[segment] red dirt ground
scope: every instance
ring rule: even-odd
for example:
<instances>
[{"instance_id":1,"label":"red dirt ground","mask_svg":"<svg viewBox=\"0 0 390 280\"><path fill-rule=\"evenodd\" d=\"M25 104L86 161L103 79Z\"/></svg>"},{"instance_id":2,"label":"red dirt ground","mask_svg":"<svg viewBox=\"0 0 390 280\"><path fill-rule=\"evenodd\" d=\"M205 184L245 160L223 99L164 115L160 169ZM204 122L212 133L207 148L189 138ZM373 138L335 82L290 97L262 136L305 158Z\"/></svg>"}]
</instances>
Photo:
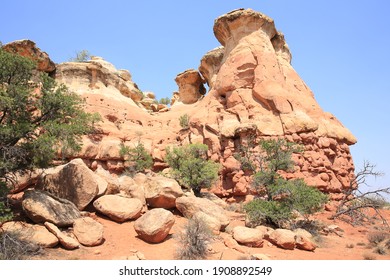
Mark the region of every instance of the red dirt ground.
<instances>
[{"instance_id":1,"label":"red dirt ground","mask_svg":"<svg viewBox=\"0 0 390 280\"><path fill-rule=\"evenodd\" d=\"M329 225L333 224L337 225L343 230L342 237L335 234L330 234L326 236L321 235L318 245L319 247L313 252L298 250L285 250L271 245L267 240L264 244L263 248L254 248L243 246L239 246L243 253L225 246L222 237L228 233L222 233L214 238L212 245L212 251L208 258L212 260L229 260L244 259L253 254L259 253L268 255L271 260L361 260L365 259L386 260L390 260L390 250L387 250L387 254L383 255L374 252L374 248L369 246L368 235L373 232L380 230L386 230L380 219L374 218L371 223L361 226L352 226L345 222L338 220L330 220L331 213L325 212L317 215L316 219L320 220ZM104 225L104 231L105 240L102 245L95 247L84 247L71 251L58 247L49 249L45 249L44 254L39 257L41 259L84 260L117 260L130 259L138 252L142 253L147 260L171 260L175 259L175 251L177 243L173 236L176 233L181 230L186 223L186 219L175 212L176 222L171 230L170 235L166 240L158 244L150 244L145 242L138 238L133 226L134 221L126 222L121 224L111 221L100 216L94 216L94 218ZM229 211L231 218L231 226L244 225L244 215ZM389 222L390 220L390 210L383 210L383 214Z\"/></svg>"}]
</instances>

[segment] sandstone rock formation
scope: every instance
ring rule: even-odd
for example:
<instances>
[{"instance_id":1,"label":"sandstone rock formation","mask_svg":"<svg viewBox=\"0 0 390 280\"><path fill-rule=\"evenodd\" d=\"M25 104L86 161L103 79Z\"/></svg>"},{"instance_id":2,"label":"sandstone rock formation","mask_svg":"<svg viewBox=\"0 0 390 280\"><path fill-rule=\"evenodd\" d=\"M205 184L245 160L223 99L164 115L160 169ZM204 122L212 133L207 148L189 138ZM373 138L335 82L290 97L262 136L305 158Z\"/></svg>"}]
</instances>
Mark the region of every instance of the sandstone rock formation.
<instances>
[{"instance_id":1,"label":"sandstone rock formation","mask_svg":"<svg viewBox=\"0 0 390 280\"><path fill-rule=\"evenodd\" d=\"M219 206L208 199L195 197L183 197L176 198L176 208L187 218L191 218L198 212L202 212L218 220L221 225L222 230L230 223L229 219L225 213L224 209Z\"/></svg>"},{"instance_id":2,"label":"sandstone rock formation","mask_svg":"<svg viewBox=\"0 0 390 280\"><path fill-rule=\"evenodd\" d=\"M145 194L145 198L147 203L150 207L157 208L163 208L168 209L175 208L176 204L175 203L177 198L182 196L183 192L180 186L176 180L162 176L157 176L148 178L144 185Z\"/></svg>"},{"instance_id":3,"label":"sandstone rock formation","mask_svg":"<svg viewBox=\"0 0 390 280\"><path fill-rule=\"evenodd\" d=\"M118 195L106 195L99 198L93 202L93 206L95 207L97 211L107 216L111 219L117 222L124 222L133 219L137 219L141 214L143 208L143 204L139 199L133 198L122 197Z\"/></svg>"},{"instance_id":4,"label":"sandstone rock formation","mask_svg":"<svg viewBox=\"0 0 390 280\"><path fill-rule=\"evenodd\" d=\"M80 245L78 241L62 232L57 226L49 222L45 222L44 225L46 227L48 231L55 235L58 239L60 244L66 249L71 250L76 249L80 247Z\"/></svg>"},{"instance_id":5,"label":"sandstone rock formation","mask_svg":"<svg viewBox=\"0 0 390 280\"><path fill-rule=\"evenodd\" d=\"M242 226L238 226L233 229L233 237L238 243L243 244L247 246L254 247L262 247L264 242L263 238L263 234L261 230L254 228L250 228Z\"/></svg>"},{"instance_id":6,"label":"sandstone rock formation","mask_svg":"<svg viewBox=\"0 0 390 280\"><path fill-rule=\"evenodd\" d=\"M81 217L83 218L76 219L73 225L73 232L77 239L82 245L87 246L96 246L101 244L104 240L104 229L103 225L93 219L89 217Z\"/></svg>"},{"instance_id":7,"label":"sandstone rock formation","mask_svg":"<svg viewBox=\"0 0 390 280\"><path fill-rule=\"evenodd\" d=\"M145 241L152 243L158 243L163 241L168 236L169 232L174 224L175 220L173 214L169 211L162 208L154 208L146 213L134 223L134 228L140 238Z\"/></svg>"},{"instance_id":8,"label":"sandstone rock formation","mask_svg":"<svg viewBox=\"0 0 390 280\"><path fill-rule=\"evenodd\" d=\"M87 167L81 159L74 159L68 163L48 170L44 173L42 175L37 184L37 188L45 190L58 197L66 199L73 202L82 211L99 193L99 184L102 192L104 193L104 189L107 188L107 184L103 181Z\"/></svg>"},{"instance_id":9,"label":"sandstone rock formation","mask_svg":"<svg viewBox=\"0 0 390 280\"><path fill-rule=\"evenodd\" d=\"M197 70L191 69L178 74L175 80L179 88L178 95L178 99L175 101L181 102L184 104L192 104L198 101L206 92L206 90L203 84L204 83L201 76Z\"/></svg>"},{"instance_id":10,"label":"sandstone rock formation","mask_svg":"<svg viewBox=\"0 0 390 280\"><path fill-rule=\"evenodd\" d=\"M74 220L80 217L80 212L76 206L71 202L65 199L58 198L53 195L49 193L44 191L36 190L30 189L32 190L26 190L23 196L22 206L24 211L30 219L36 223L50 222L60 227L69 226L73 224Z\"/></svg>"},{"instance_id":11,"label":"sandstone rock formation","mask_svg":"<svg viewBox=\"0 0 390 280\"><path fill-rule=\"evenodd\" d=\"M24 40L20 40L5 44L2 48L8 52L18 54L22 56L27 57L34 61L37 65L37 70L49 73L55 71L55 64L49 57L47 53L42 51L37 47L35 42L26 39Z\"/></svg>"},{"instance_id":12,"label":"sandstone rock formation","mask_svg":"<svg viewBox=\"0 0 390 280\"><path fill-rule=\"evenodd\" d=\"M282 174L287 178L303 178L309 185L313 185L330 195L333 200L342 198L344 190L349 188L354 174L354 167L349 147L356 142L355 137L331 114L323 111L315 99L313 93L290 65L292 56L283 34L277 30L272 19L265 15L250 9L239 9L223 15L214 21L214 34L222 46L207 53L201 60L199 70L186 71L178 75L177 80L179 88L177 95L178 101L167 112L150 114L140 102L145 98L153 99L151 94L144 96L131 79L130 73L125 70L118 70L111 64L98 57L83 63L69 62L56 65L55 77L58 82L67 84L68 88L82 96L86 101L85 111L98 112L102 117L96 134L84 137L82 150L76 156L82 158L91 169L102 168L116 174L122 173L125 167L124 159L119 154L120 144L130 146L140 141L151 154L154 162L153 171L160 171L168 167L164 159L167 146L200 142L209 146L209 158L221 164L220 179L211 190L219 196L243 196L251 194L251 175L240 170L240 165L234 157L242 145L247 145L249 137L253 137L257 140L281 137L303 145L304 153L292 155L296 163L294 171ZM189 129L183 131L178 120L184 113L190 116ZM202 87L205 81L209 86L209 92L203 97L204 91Z\"/></svg>"}]
</instances>

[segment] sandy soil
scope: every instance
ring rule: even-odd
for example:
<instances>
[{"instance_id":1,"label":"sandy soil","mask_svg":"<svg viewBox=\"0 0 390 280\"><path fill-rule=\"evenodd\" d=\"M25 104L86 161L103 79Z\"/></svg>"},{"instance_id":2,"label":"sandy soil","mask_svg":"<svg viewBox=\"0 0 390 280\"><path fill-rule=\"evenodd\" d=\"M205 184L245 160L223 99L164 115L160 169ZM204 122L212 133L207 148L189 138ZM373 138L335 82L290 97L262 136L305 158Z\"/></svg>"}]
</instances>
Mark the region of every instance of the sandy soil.
<instances>
[{"instance_id":1,"label":"sandy soil","mask_svg":"<svg viewBox=\"0 0 390 280\"><path fill-rule=\"evenodd\" d=\"M373 218L371 223L367 223L362 226L352 226L345 222L338 220L330 220L331 213L327 212L323 212L315 217L328 225L333 224L338 225L343 231L341 237L336 234L320 235L318 242L318 248L313 252L298 250L285 250L274 246L267 241L264 244L263 248L253 248L244 246L240 246L240 252L234 249L229 248L224 245L223 238L227 233L222 233L214 238L209 259L218 260L229 260L244 259L253 254L259 253L265 254L272 260L361 260L365 259L386 260L390 260L390 250L387 250L387 254L383 255L374 252L375 248L369 245L368 235L373 232L386 229L379 218ZM43 254L40 259L90 260L113 260L134 259L134 256L138 254L145 257L148 260L171 260L175 259L175 251L177 247L177 242L174 237L174 234L181 230L186 223L187 220L175 211L176 220L175 224L171 230L170 236L164 241L158 244L150 244L145 242L138 238L133 226L133 221L120 224L109 220L99 215L94 215L94 218L104 225L105 234L105 240L102 245L95 247L86 247L82 246L78 249L70 251L64 249L60 247L45 249ZM230 212L231 220L231 226L244 225L244 216L238 213ZM390 210L384 210L384 214L388 221L390 221Z\"/></svg>"}]
</instances>

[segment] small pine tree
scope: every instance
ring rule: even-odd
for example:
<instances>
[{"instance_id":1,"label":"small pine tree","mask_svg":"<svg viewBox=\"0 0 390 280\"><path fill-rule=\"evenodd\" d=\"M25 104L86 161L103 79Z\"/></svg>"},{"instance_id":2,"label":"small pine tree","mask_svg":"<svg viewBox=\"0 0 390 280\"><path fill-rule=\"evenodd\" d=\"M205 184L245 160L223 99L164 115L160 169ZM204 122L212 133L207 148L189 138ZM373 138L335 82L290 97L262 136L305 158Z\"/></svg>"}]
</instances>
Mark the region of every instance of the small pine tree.
<instances>
[{"instance_id":1,"label":"small pine tree","mask_svg":"<svg viewBox=\"0 0 390 280\"><path fill-rule=\"evenodd\" d=\"M70 61L73 62L85 62L91 59L91 55L89 51L87 50L83 50L76 52L76 53L75 57L70 58Z\"/></svg>"},{"instance_id":2,"label":"small pine tree","mask_svg":"<svg viewBox=\"0 0 390 280\"><path fill-rule=\"evenodd\" d=\"M327 200L327 196L314 187L307 186L303 180L287 180L281 177L278 172L279 170L287 171L292 169L294 163L291 158L292 153L300 152L302 148L293 143L290 143L283 139L269 140L260 142L261 149L263 153L258 163L259 169L254 175L253 183L256 189L260 192L262 187L266 189L266 199L256 199L246 204L244 208L249 218L253 225L258 225L264 223L275 225L281 227L293 218L292 212L296 211L303 215L307 220L309 215L314 213L320 210Z\"/></svg>"},{"instance_id":3,"label":"small pine tree","mask_svg":"<svg viewBox=\"0 0 390 280\"><path fill-rule=\"evenodd\" d=\"M74 152L81 149L80 141L81 136L93 132L95 122L99 120L99 116L89 114L84 111L84 101L76 94L71 92L63 85L59 85L45 73L37 74L35 63L29 59L16 54L9 53L0 48L0 174L0 215L0 219L7 219L9 213L6 198L7 191L5 186L12 184L12 172L30 170L37 167L48 167L54 158L58 156L60 150L64 160Z\"/></svg>"},{"instance_id":4,"label":"small pine tree","mask_svg":"<svg viewBox=\"0 0 390 280\"><path fill-rule=\"evenodd\" d=\"M187 114L185 114L181 116L180 115L179 120L180 126L184 129L188 129L189 127L189 115Z\"/></svg>"},{"instance_id":5,"label":"small pine tree","mask_svg":"<svg viewBox=\"0 0 390 280\"><path fill-rule=\"evenodd\" d=\"M146 169L150 169L153 165L153 161L152 157L146 150L143 144L139 140L137 144L136 144L134 148L131 148L122 144L121 143L120 151L120 155L125 158L125 159L129 164L128 171L131 173L145 172Z\"/></svg>"},{"instance_id":6,"label":"small pine tree","mask_svg":"<svg viewBox=\"0 0 390 280\"><path fill-rule=\"evenodd\" d=\"M182 186L191 188L196 196L200 196L201 189L210 187L212 183L216 181L218 177L219 164L207 159L207 153L208 149L207 145L201 144L190 144L182 147L167 148L167 153L166 160L172 169L172 175Z\"/></svg>"}]
</instances>

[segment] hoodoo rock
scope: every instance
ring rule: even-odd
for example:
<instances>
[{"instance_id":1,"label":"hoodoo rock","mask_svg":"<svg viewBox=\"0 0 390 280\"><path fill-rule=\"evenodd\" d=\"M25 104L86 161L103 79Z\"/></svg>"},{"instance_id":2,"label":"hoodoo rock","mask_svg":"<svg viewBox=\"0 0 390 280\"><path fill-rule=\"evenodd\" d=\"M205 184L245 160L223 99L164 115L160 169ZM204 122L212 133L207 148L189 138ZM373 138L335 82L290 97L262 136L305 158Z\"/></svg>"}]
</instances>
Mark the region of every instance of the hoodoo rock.
<instances>
[{"instance_id":1,"label":"hoodoo rock","mask_svg":"<svg viewBox=\"0 0 390 280\"><path fill-rule=\"evenodd\" d=\"M97 128L97 133L83 139L84 146L77 156L90 163L89 168L100 166L112 173L122 173L125 167L124 160L119 154L120 145L132 146L141 142L154 159L153 171L161 171L169 166L165 161L167 146L179 146L190 143L203 143L209 147L208 155L210 159L221 164L220 179L211 190L219 196L244 196L251 193L250 183L253 176L242 171L234 155L253 138L257 144L261 139L282 138L302 145L303 152L292 156L296 164L293 171L282 173L287 178L302 178L309 184L329 194L332 199L340 199L346 189L350 188L354 173L354 166L349 146L356 143L356 138L332 114L323 111L315 99L313 93L295 71L291 64L292 56L284 35L276 29L274 21L264 14L248 9L238 9L221 16L214 21L214 33L221 46L209 52L201 59L199 70L186 71L178 75L176 79L179 89L174 95L175 103L167 110L146 109L141 102L144 98L153 99L143 95L132 80L129 71L118 70L111 64L98 57L86 62L69 62L56 65L55 80L63 84L86 100L85 111L98 113L103 117ZM182 129L179 118L185 114L189 116L189 129ZM203 83L209 84L209 92L205 94Z\"/></svg>"},{"instance_id":2,"label":"hoodoo rock","mask_svg":"<svg viewBox=\"0 0 390 280\"><path fill-rule=\"evenodd\" d=\"M176 100L185 104L192 104L198 101L206 92L206 90L203 84L204 83L201 76L197 70L192 69L184 71L183 73L178 74L175 80L179 88L178 95L178 100Z\"/></svg>"}]
</instances>

